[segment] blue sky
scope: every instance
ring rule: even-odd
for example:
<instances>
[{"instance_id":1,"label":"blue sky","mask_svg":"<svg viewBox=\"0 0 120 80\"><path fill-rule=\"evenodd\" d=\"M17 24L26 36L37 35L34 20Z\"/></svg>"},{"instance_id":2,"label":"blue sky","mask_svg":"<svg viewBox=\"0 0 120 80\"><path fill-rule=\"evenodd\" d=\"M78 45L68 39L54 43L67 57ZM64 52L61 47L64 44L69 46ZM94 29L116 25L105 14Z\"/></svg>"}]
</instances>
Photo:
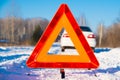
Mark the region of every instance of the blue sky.
<instances>
[{"instance_id":1,"label":"blue sky","mask_svg":"<svg viewBox=\"0 0 120 80\"><path fill-rule=\"evenodd\" d=\"M74 17L77 18L81 16L82 15L84 15L86 18L88 25L92 27L93 30L95 30L99 23L104 23L105 26L109 26L116 21L116 18L120 17L120 8L119 3L120 5L120 0L4 0L0 0L0 17L4 17L6 16L6 12L9 12L10 8L11 10L10 6L11 2L14 1L15 3L15 10L16 10L18 15L23 18L32 18L41 17L45 18L49 20L51 20L54 15L59 7L61 5L59 4L66 3L68 5Z\"/></svg>"}]
</instances>

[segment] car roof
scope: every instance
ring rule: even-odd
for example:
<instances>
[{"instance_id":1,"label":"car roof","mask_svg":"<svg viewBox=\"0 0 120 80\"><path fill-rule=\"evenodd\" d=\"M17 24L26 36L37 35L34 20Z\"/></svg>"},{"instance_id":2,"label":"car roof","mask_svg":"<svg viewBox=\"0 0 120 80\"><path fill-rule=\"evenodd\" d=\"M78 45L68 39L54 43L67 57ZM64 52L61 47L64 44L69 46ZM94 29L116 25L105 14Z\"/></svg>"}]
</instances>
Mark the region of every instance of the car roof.
<instances>
[{"instance_id":1,"label":"car roof","mask_svg":"<svg viewBox=\"0 0 120 80\"><path fill-rule=\"evenodd\" d=\"M91 27L85 26L80 26L81 30L84 31L91 32L93 31L89 28Z\"/></svg>"},{"instance_id":2,"label":"car roof","mask_svg":"<svg viewBox=\"0 0 120 80\"><path fill-rule=\"evenodd\" d=\"M82 31L85 32L91 32L93 31L89 28L91 27L85 26L79 26ZM65 29L61 32L63 33L67 33Z\"/></svg>"}]
</instances>

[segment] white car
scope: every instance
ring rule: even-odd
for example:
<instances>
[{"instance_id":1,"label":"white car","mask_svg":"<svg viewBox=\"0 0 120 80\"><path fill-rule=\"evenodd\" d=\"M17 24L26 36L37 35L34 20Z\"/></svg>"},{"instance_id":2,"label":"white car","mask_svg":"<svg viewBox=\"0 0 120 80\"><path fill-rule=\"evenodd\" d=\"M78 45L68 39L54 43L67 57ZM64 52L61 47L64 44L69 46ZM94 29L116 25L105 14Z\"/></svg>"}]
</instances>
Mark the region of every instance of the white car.
<instances>
[{"instance_id":1,"label":"white car","mask_svg":"<svg viewBox=\"0 0 120 80\"><path fill-rule=\"evenodd\" d=\"M96 37L90 28L86 26L80 26L81 29L90 47L94 50L94 49L96 45ZM75 48L67 32L65 31L67 30L64 30L61 37L61 43L60 41L61 46L61 50L62 52L65 51L66 48Z\"/></svg>"}]
</instances>

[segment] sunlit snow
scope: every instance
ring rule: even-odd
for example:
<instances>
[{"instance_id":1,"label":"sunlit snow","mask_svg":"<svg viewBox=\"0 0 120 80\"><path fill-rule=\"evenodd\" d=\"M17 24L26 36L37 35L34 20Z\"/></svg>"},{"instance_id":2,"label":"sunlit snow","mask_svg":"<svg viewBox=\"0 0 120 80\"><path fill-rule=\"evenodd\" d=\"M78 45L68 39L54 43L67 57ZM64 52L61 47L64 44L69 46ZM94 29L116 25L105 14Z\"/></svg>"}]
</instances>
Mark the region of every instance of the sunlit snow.
<instances>
[{"instance_id":1,"label":"sunlit snow","mask_svg":"<svg viewBox=\"0 0 120 80\"><path fill-rule=\"evenodd\" d=\"M50 68L44 69L32 69L27 67L26 65L26 61L32 52L34 48L35 47L29 46L14 46L12 47L0 47L0 80L120 80L120 48L96 48L95 51L95 55L97 58L100 64L99 68L97 69L87 70L89 69L65 69L65 79L61 79L60 69L48 69ZM61 52L61 49L59 43L54 43L50 50L49 49L48 56L49 54L53 54L57 55L58 53L62 55L78 55L77 51L73 49L68 49L64 52ZM70 54L71 51L74 54ZM66 53L68 54L65 54Z\"/></svg>"}]
</instances>

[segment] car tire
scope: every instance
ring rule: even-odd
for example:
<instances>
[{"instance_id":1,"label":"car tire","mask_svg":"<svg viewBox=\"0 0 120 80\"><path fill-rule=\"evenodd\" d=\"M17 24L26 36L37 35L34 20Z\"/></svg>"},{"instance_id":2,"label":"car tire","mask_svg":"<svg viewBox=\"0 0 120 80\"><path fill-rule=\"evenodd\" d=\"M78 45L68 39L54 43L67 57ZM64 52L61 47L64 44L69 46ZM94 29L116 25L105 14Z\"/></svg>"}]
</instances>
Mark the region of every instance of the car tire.
<instances>
[{"instance_id":1,"label":"car tire","mask_svg":"<svg viewBox=\"0 0 120 80\"><path fill-rule=\"evenodd\" d=\"M95 47L91 47L91 48L93 51L94 53Z\"/></svg>"},{"instance_id":2,"label":"car tire","mask_svg":"<svg viewBox=\"0 0 120 80\"><path fill-rule=\"evenodd\" d=\"M64 46L63 48L62 46L61 51L64 52L65 50Z\"/></svg>"}]
</instances>

